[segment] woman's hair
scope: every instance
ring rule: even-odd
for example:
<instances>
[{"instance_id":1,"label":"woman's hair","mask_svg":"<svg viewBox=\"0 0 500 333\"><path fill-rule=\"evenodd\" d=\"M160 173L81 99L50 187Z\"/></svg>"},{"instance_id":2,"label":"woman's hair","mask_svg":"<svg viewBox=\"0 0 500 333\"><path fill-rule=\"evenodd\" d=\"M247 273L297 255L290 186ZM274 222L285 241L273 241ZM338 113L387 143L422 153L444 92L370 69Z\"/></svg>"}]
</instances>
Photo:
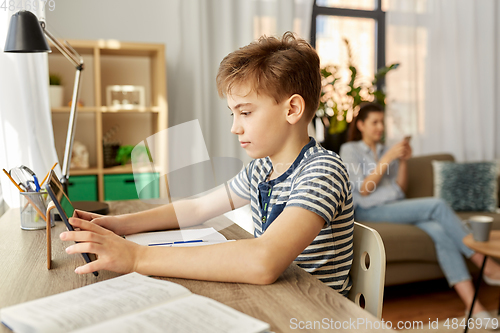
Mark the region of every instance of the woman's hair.
<instances>
[{"instance_id":1,"label":"woman's hair","mask_svg":"<svg viewBox=\"0 0 500 333\"><path fill-rule=\"evenodd\" d=\"M295 94L299 94L305 100L306 115L308 119L312 119L318 108L321 89L320 61L317 52L304 40L296 37L290 32L286 32L281 39L263 36L257 40L227 55L221 62L217 75L217 86L218 92L221 97L231 93L233 87L242 84L249 84L251 89L259 94L264 94L274 98L277 104Z\"/></svg>"},{"instance_id":2,"label":"woman's hair","mask_svg":"<svg viewBox=\"0 0 500 333\"><path fill-rule=\"evenodd\" d=\"M370 102L371 103L362 103L359 110L357 115L350 124L347 141L358 141L362 139L362 134L357 126L357 121L365 121L368 116L370 112L384 112L384 108L379 104Z\"/></svg>"}]
</instances>

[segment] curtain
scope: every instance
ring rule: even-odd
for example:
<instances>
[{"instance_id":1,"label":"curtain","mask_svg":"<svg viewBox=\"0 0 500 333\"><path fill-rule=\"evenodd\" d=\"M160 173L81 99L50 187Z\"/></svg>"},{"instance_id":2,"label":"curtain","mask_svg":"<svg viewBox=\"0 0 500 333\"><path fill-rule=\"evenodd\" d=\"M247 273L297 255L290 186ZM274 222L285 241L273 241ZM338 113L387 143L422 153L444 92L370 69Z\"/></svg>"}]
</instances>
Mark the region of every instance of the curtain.
<instances>
[{"instance_id":1,"label":"curtain","mask_svg":"<svg viewBox=\"0 0 500 333\"><path fill-rule=\"evenodd\" d=\"M25 54L7 53L3 52L10 18L13 13L8 11L0 10L0 45L1 49L0 56L0 167L8 170L16 166L25 165L32 169L41 181L54 163L58 161L54 143L48 92L48 68L47 55L39 53ZM0 178L0 182L4 199L9 207L19 207L18 191L2 171ZM60 167L57 171L60 175Z\"/></svg>"},{"instance_id":2,"label":"curtain","mask_svg":"<svg viewBox=\"0 0 500 333\"><path fill-rule=\"evenodd\" d=\"M473 1L468 0L393 0L389 2L387 13L387 63L398 62L402 65L387 76L387 89L388 107L386 120L388 142L395 142L408 134L412 135L412 143L415 155L419 155L445 152L453 154L458 161L472 161L500 159L500 119L498 105L500 70L500 35L498 31L498 19L500 15L500 5L494 0Z\"/></svg>"}]
</instances>

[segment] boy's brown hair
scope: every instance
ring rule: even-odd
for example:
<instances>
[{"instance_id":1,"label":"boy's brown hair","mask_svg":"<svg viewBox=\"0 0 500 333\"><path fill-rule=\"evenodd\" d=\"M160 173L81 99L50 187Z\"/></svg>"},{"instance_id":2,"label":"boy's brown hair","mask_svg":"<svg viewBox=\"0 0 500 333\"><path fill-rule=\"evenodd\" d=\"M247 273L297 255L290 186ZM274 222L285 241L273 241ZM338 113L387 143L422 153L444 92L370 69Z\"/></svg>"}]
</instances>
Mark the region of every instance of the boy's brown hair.
<instances>
[{"instance_id":1,"label":"boy's brown hair","mask_svg":"<svg viewBox=\"0 0 500 333\"><path fill-rule=\"evenodd\" d=\"M275 99L277 104L294 94L298 94L304 98L305 104L305 115L308 120L312 119L318 107L321 90L320 59L316 52L305 40L295 37L292 32L286 32L281 39L263 36L256 41L229 54L221 62L216 79L218 92L221 97L231 93L231 89L236 85L248 82L252 85L252 91L270 96Z\"/></svg>"}]
</instances>

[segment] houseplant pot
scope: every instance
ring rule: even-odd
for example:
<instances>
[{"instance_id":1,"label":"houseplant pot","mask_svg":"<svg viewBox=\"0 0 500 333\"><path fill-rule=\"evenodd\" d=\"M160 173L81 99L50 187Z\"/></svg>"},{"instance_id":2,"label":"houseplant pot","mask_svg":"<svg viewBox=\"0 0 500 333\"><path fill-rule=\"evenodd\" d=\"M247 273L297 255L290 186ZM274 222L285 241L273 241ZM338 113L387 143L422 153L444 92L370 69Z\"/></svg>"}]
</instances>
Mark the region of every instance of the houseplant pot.
<instances>
[{"instance_id":1,"label":"houseplant pot","mask_svg":"<svg viewBox=\"0 0 500 333\"><path fill-rule=\"evenodd\" d=\"M63 98L64 90L59 76L57 75L50 75L49 80L50 84L49 89L49 93L50 105L51 109L56 108L62 107L63 105Z\"/></svg>"}]
</instances>

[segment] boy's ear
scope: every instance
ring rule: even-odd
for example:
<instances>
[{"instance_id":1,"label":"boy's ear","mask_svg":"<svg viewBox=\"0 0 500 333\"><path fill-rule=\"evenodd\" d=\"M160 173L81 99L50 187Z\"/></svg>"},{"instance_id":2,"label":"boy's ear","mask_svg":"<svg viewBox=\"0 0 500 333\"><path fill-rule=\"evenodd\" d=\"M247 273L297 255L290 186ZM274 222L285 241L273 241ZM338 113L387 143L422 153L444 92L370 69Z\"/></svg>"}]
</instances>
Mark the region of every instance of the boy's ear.
<instances>
[{"instance_id":1,"label":"boy's ear","mask_svg":"<svg viewBox=\"0 0 500 333\"><path fill-rule=\"evenodd\" d=\"M287 120L291 125L295 124L304 116L305 110L305 102L302 96L298 94L294 94L288 99L286 104L287 112L286 116Z\"/></svg>"}]
</instances>

